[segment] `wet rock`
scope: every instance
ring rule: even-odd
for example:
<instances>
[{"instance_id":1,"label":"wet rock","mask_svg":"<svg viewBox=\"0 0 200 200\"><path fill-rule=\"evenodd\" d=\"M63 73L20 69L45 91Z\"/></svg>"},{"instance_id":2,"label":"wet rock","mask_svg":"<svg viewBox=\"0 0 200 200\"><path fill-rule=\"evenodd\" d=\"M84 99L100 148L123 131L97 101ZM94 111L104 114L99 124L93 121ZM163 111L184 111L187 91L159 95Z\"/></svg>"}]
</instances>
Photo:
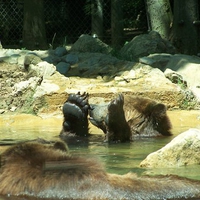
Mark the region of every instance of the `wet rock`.
<instances>
[{"instance_id":1,"label":"wet rock","mask_svg":"<svg viewBox=\"0 0 200 200\"><path fill-rule=\"evenodd\" d=\"M139 58L142 57L146 56L150 54L157 53L168 53L173 54L175 53L175 49L171 43L166 40L162 39L158 32L154 32L156 31L152 31L148 34L142 34L133 38L129 43L125 44L123 48L120 51L122 58L132 61L138 61Z\"/></svg>"},{"instance_id":2,"label":"wet rock","mask_svg":"<svg viewBox=\"0 0 200 200\"><path fill-rule=\"evenodd\" d=\"M198 129L190 129L187 131L182 133L176 137L169 143L165 146L159 150L150 154L140 163L140 167L151 168L173 167L176 167L189 165L196 164L200 164L200 156L199 152L200 146L200 130Z\"/></svg>"}]
</instances>

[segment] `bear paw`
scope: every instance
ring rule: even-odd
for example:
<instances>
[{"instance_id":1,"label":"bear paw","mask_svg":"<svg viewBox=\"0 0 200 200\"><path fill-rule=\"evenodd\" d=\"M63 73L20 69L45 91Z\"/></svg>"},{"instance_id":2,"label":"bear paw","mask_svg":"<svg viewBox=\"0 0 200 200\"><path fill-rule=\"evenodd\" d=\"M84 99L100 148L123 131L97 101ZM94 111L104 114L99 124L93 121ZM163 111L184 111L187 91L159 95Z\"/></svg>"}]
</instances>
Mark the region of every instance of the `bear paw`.
<instances>
[{"instance_id":1,"label":"bear paw","mask_svg":"<svg viewBox=\"0 0 200 200\"><path fill-rule=\"evenodd\" d=\"M86 136L88 133L88 120L87 118L88 114L88 110L90 107L88 101L88 97L89 97L88 93L79 94L81 93L79 92L76 94L70 94L66 102L64 103L63 108L64 121L63 122L63 128L60 134L62 136L66 135L67 136L76 136L74 135L82 136Z\"/></svg>"},{"instance_id":2,"label":"bear paw","mask_svg":"<svg viewBox=\"0 0 200 200\"><path fill-rule=\"evenodd\" d=\"M118 97L111 101L109 105L108 106L108 113L105 120L107 127L106 141L111 142L123 142L130 141L131 135L130 127L129 126L125 118L124 109L123 111L124 100L124 96L121 94L119 94Z\"/></svg>"}]
</instances>

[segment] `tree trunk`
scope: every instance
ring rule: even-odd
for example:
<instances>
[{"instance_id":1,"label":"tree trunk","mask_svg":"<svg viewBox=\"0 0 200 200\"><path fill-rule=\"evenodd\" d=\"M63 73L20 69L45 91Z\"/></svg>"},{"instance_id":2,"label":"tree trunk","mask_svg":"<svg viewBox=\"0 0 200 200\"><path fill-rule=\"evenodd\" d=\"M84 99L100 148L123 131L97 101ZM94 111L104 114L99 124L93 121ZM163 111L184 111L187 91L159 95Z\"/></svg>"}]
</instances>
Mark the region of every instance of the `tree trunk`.
<instances>
[{"instance_id":1,"label":"tree trunk","mask_svg":"<svg viewBox=\"0 0 200 200\"><path fill-rule=\"evenodd\" d=\"M122 0L111 0L111 42L113 47L116 48L120 48L123 44L124 43L123 38L123 17L122 4Z\"/></svg>"},{"instance_id":2,"label":"tree trunk","mask_svg":"<svg viewBox=\"0 0 200 200\"><path fill-rule=\"evenodd\" d=\"M172 13L170 5L169 0L146 0L147 14L148 18L149 16L148 22L150 23L148 23L150 27L148 28L151 30L157 31L161 36L162 38L167 39L169 38L170 30L170 26L172 22Z\"/></svg>"},{"instance_id":3,"label":"tree trunk","mask_svg":"<svg viewBox=\"0 0 200 200\"><path fill-rule=\"evenodd\" d=\"M174 17L172 30L172 34L171 38L172 42L176 47L180 53L182 53L192 55L197 55L198 51L200 51L200 28L199 9L198 0L174 0Z\"/></svg>"},{"instance_id":4,"label":"tree trunk","mask_svg":"<svg viewBox=\"0 0 200 200\"><path fill-rule=\"evenodd\" d=\"M46 36L45 25L44 17L43 0L24 0L24 16L23 35L23 46L28 49L32 50L37 49L46 49L48 48L46 40Z\"/></svg>"},{"instance_id":5,"label":"tree trunk","mask_svg":"<svg viewBox=\"0 0 200 200\"><path fill-rule=\"evenodd\" d=\"M95 0L94 2L93 0L91 7L92 5L92 35L98 35L96 36L100 39L102 39L103 35L103 0Z\"/></svg>"}]
</instances>

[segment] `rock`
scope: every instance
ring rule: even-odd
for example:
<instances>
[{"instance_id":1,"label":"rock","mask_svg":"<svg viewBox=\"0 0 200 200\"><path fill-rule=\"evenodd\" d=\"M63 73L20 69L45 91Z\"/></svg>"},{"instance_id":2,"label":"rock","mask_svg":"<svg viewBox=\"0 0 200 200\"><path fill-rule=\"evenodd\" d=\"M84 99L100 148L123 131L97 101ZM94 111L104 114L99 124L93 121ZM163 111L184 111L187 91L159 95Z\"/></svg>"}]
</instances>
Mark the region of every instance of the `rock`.
<instances>
[{"instance_id":1,"label":"rock","mask_svg":"<svg viewBox=\"0 0 200 200\"><path fill-rule=\"evenodd\" d=\"M36 54L32 53L27 54L24 58L24 66L29 66L31 64L36 65L40 62L42 61L40 57L39 58Z\"/></svg>"},{"instance_id":2,"label":"rock","mask_svg":"<svg viewBox=\"0 0 200 200\"><path fill-rule=\"evenodd\" d=\"M77 41L72 45L71 52L81 52L102 53L107 54L111 52L112 50L112 48L107 45L97 38L95 38L89 35L81 35Z\"/></svg>"},{"instance_id":3,"label":"rock","mask_svg":"<svg viewBox=\"0 0 200 200\"><path fill-rule=\"evenodd\" d=\"M14 95L20 92L21 93L23 93L24 90L30 90L34 91L34 90L38 84L38 83L40 80L40 78L38 77L31 77L31 78L25 81L22 81L18 83L15 83L14 87L13 85L13 95Z\"/></svg>"},{"instance_id":4,"label":"rock","mask_svg":"<svg viewBox=\"0 0 200 200\"><path fill-rule=\"evenodd\" d=\"M71 53L67 55L65 59L66 62L72 65L77 63L79 60L78 56L75 54L71 54Z\"/></svg>"},{"instance_id":5,"label":"rock","mask_svg":"<svg viewBox=\"0 0 200 200\"><path fill-rule=\"evenodd\" d=\"M140 59L139 57L139 62L143 64L149 65L153 66L155 62L154 60L149 57L141 57Z\"/></svg>"},{"instance_id":6,"label":"rock","mask_svg":"<svg viewBox=\"0 0 200 200\"><path fill-rule=\"evenodd\" d=\"M166 70L168 68L173 70L177 72L183 76L183 77L187 82L189 86L200 86L200 78L199 80L200 74L200 58L193 56L184 55L180 54L177 54L173 56L172 57L166 66Z\"/></svg>"},{"instance_id":7,"label":"rock","mask_svg":"<svg viewBox=\"0 0 200 200\"><path fill-rule=\"evenodd\" d=\"M139 61L137 60L141 57L148 56L149 54L156 53L168 53L173 54L175 53L175 49L171 43L166 40L162 39L158 32L154 32L156 31L152 31L148 34L142 34L133 38L129 43L125 44L123 48L120 51L122 58L132 61Z\"/></svg>"},{"instance_id":8,"label":"rock","mask_svg":"<svg viewBox=\"0 0 200 200\"><path fill-rule=\"evenodd\" d=\"M43 76L41 77L46 78L52 75L56 71L56 67L52 64L45 62L47 61L44 61L40 62L36 65L32 65L32 64L30 65L29 70L30 71L32 70L36 72L36 76Z\"/></svg>"},{"instance_id":9,"label":"rock","mask_svg":"<svg viewBox=\"0 0 200 200\"><path fill-rule=\"evenodd\" d=\"M18 63L18 59L21 55L20 56L21 51L20 50L8 49L0 49L0 61L1 61L12 64L16 64Z\"/></svg>"},{"instance_id":10,"label":"rock","mask_svg":"<svg viewBox=\"0 0 200 200\"><path fill-rule=\"evenodd\" d=\"M60 57L63 56L67 53L67 51L65 47L58 47L56 48L54 54L55 52L55 55Z\"/></svg>"},{"instance_id":11,"label":"rock","mask_svg":"<svg viewBox=\"0 0 200 200\"><path fill-rule=\"evenodd\" d=\"M164 71L165 68L168 63L173 56L173 55L166 53L154 53L156 54L151 54L145 57L143 57L139 58L139 62L144 63L142 64L147 64L153 67L158 68L163 71Z\"/></svg>"},{"instance_id":12,"label":"rock","mask_svg":"<svg viewBox=\"0 0 200 200\"><path fill-rule=\"evenodd\" d=\"M20 56L16 54L14 54L10 56L9 59L9 63L12 64L17 64L18 63L18 59Z\"/></svg>"},{"instance_id":13,"label":"rock","mask_svg":"<svg viewBox=\"0 0 200 200\"><path fill-rule=\"evenodd\" d=\"M182 54L177 54L173 55L169 54L162 54L156 53L158 54L152 54L147 57L152 60L150 65L153 67L156 67L163 71L163 73L166 69L170 69L176 72L182 76L184 80L186 80L188 84L189 88L191 86L196 86L196 87L200 86L200 78L199 80L200 74L200 58L195 56L191 56ZM140 59L143 61L146 59Z\"/></svg>"},{"instance_id":14,"label":"rock","mask_svg":"<svg viewBox=\"0 0 200 200\"><path fill-rule=\"evenodd\" d=\"M54 55L50 55L42 59L44 61L48 62L48 63L56 65L57 63L61 62L62 58L58 56Z\"/></svg>"},{"instance_id":15,"label":"rock","mask_svg":"<svg viewBox=\"0 0 200 200\"><path fill-rule=\"evenodd\" d=\"M18 107L15 106L11 107L10 111L14 112L17 108Z\"/></svg>"},{"instance_id":16,"label":"rock","mask_svg":"<svg viewBox=\"0 0 200 200\"><path fill-rule=\"evenodd\" d=\"M195 164L200 164L200 155L199 151L200 147L200 130L198 129L190 129L187 131L182 133L176 137L169 143L165 146L159 150L150 154L140 163L140 167L151 168L161 168L172 167L176 167Z\"/></svg>"},{"instance_id":17,"label":"rock","mask_svg":"<svg viewBox=\"0 0 200 200\"><path fill-rule=\"evenodd\" d=\"M200 101L200 86L193 86L195 87L191 87L191 90L199 103Z\"/></svg>"},{"instance_id":18,"label":"rock","mask_svg":"<svg viewBox=\"0 0 200 200\"><path fill-rule=\"evenodd\" d=\"M166 78L167 78L173 83L180 85L180 87L182 87L184 89L188 88L187 87L187 81L183 79L183 77L181 75L174 71L170 69L166 69L164 73Z\"/></svg>"},{"instance_id":19,"label":"rock","mask_svg":"<svg viewBox=\"0 0 200 200\"><path fill-rule=\"evenodd\" d=\"M44 80L41 84L41 85L37 87L33 96L33 98L38 98L44 95L49 94L55 92L55 93L60 89L59 85L58 85L54 83L51 82L53 81Z\"/></svg>"},{"instance_id":20,"label":"rock","mask_svg":"<svg viewBox=\"0 0 200 200\"><path fill-rule=\"evenodd\" d=\"M3 48L0 52L1 59L0 68L1 77L0 79L1 93L0 109L5 109L7 112L13 106L17 106L17 111L27 110L31 111L34 106L34 113L37 114L42 110L45 112L56 111L60 112L60 108L67 97L69 93L75 93L79 91L84 92L91 94L90 102L93 97L98 97L105 98L105 101L109 101L115 97L116 93L123 93L129 95L135 95L141 97L148 97L164 103L170 108L181 108L184 104L186 109L191 98L188 99L185 90L174 84L165 77L162 71L145 64L121 60L108 54L84 52L71 52L67 55L60 57L54 54L55 50L43 51L5 50ZM97 38L93 38L90 36L82 36L83 40L79 38L87 48L81 49L84 51L90 48L90 43L88 46L87 41L91 41L95 47L93 50L97 51L108 52L109 47L99 42ZM9 55L20 55L18 58L18 64L11 64L8 62L4 62L4 58L8 59ZM29 79L33 77L39 78L35 90L29 89ZM41 60L47 58L57 65L57 70L66 75L64 76L57 72L54 65ZM24 65L24 60L27 55L27 65L29 65L27 71L20 67ZM10 94L16 95L14 97L10 98ZM198 93L199 88L196 88ZM58 65L61 62L65 62ZM81 44L79 47L82 48Z\"/></svg>"},{"instance_id":21,"label":"rock","mask_svg":"<svg viewBox=\"0 0 200 200\"><path fill-rule=\"evenodd\" d=\"M68 71L70 70L70 64L65 62L59 62L56 66L56 70L60 73L66 76Z\"/></svg>"},{"instance_id":22,"label":"rock","mask_svg":"<svg viewBox=\"0 0 200 200\"><path fill-rule=\"evenodd\" d=\"M69 71L67 76L71 76L90 77L96 77L100 75L102 76L107 75L111 75L115 76L115 74L122 70L122 71L131 69L131 65L132 67L134 63L130 63L125 61L120 60L110 55L106 55L101 53L77 53L76 55L78 56L79 60L79 62L72 65L70 71Z\"/></svg>"},{"instance_id":23,"label":"rock","mask_svg":"<svg viewBox=\"0 0 200 200\"><path fill-rule=\"evenodd\" d=\"M153 67L158 68L167 74L171 69L174 73L170 75L174 77L170 78L173 83L177 82L177 81L173 79L177 79L178 81L179 86L184 87L187 85L188 89L192 91L198 101L200 101L200 78L199 80L200 74L200 58L196 56L192 56L181 54L170 55L172 54L155 53L157 54L150 54L150 55L146 57L142 57L140 60L141 63L147 64L147 63Z\"/></svg>"},{"instance_id":24,"label":"rock","mask_svg":"<svg viewBox=\"0 0 200 200\"><path fill-rule=\"evenodd\" d=\"M116 81L128 81L136 79L138 74L137 75L136 70L131 69L130 71L126 71L121 74L120 76L117 76L113 79Z\"/></svg>"}]
</instances>

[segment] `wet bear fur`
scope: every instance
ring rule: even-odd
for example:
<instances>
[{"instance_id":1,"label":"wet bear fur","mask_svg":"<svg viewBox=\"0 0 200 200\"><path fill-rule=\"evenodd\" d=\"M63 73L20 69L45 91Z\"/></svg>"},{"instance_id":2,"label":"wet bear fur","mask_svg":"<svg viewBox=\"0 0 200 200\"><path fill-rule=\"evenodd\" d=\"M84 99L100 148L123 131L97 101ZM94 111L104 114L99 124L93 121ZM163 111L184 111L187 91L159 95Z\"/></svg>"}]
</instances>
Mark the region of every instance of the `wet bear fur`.
<instances>
[{"instance_id":1,"label":"wet bear fur","mask_svg":"<svg viewBox=\"0 0 200 200\"><path fill-rule=\"evenodd\" d=\"M96 199L94 200L103 199L114 199L133 200L143 199L147 200L154 199L171 199L200 198L200 183L197 181L181 178L174 176L167 176L151 177L145 176L139 177L134 174L130 173L124 175L108 174L100 162L93 158L89 157L79 157L70 155L64 143L59 141L52 144L45 144L30 142L18 144L7 149L1 155L0 180L0 195L12 197L12 196L16 196L24 198L32 197L54 199Z\"/></svg>"},{"instance_id":2,"label":"wet bear fur","mask_svg":"<svg viewBox=\"0 0 200 200\"><path fill-rule=\"evenodd\" d=\"M68 138L71 136L88 136L88 112L89 114L89 119L91 123L101 129L105 134L105 142L122 142L131 141L138 137L146 137L167 136L171 136L171 128L172 128L170 120L167 114L167 110L165 105L152 100L147 98L143 98L130 96L124 96L120 94L114 99L110 102L106 104L94 105L90 105L88 102L89 95L87 93L79 94L71 94L65 103L63 107L63 113L64 117L63 126L62 130L60 134L61 137L67 136Z\"/></svg>"}]
</instances>

